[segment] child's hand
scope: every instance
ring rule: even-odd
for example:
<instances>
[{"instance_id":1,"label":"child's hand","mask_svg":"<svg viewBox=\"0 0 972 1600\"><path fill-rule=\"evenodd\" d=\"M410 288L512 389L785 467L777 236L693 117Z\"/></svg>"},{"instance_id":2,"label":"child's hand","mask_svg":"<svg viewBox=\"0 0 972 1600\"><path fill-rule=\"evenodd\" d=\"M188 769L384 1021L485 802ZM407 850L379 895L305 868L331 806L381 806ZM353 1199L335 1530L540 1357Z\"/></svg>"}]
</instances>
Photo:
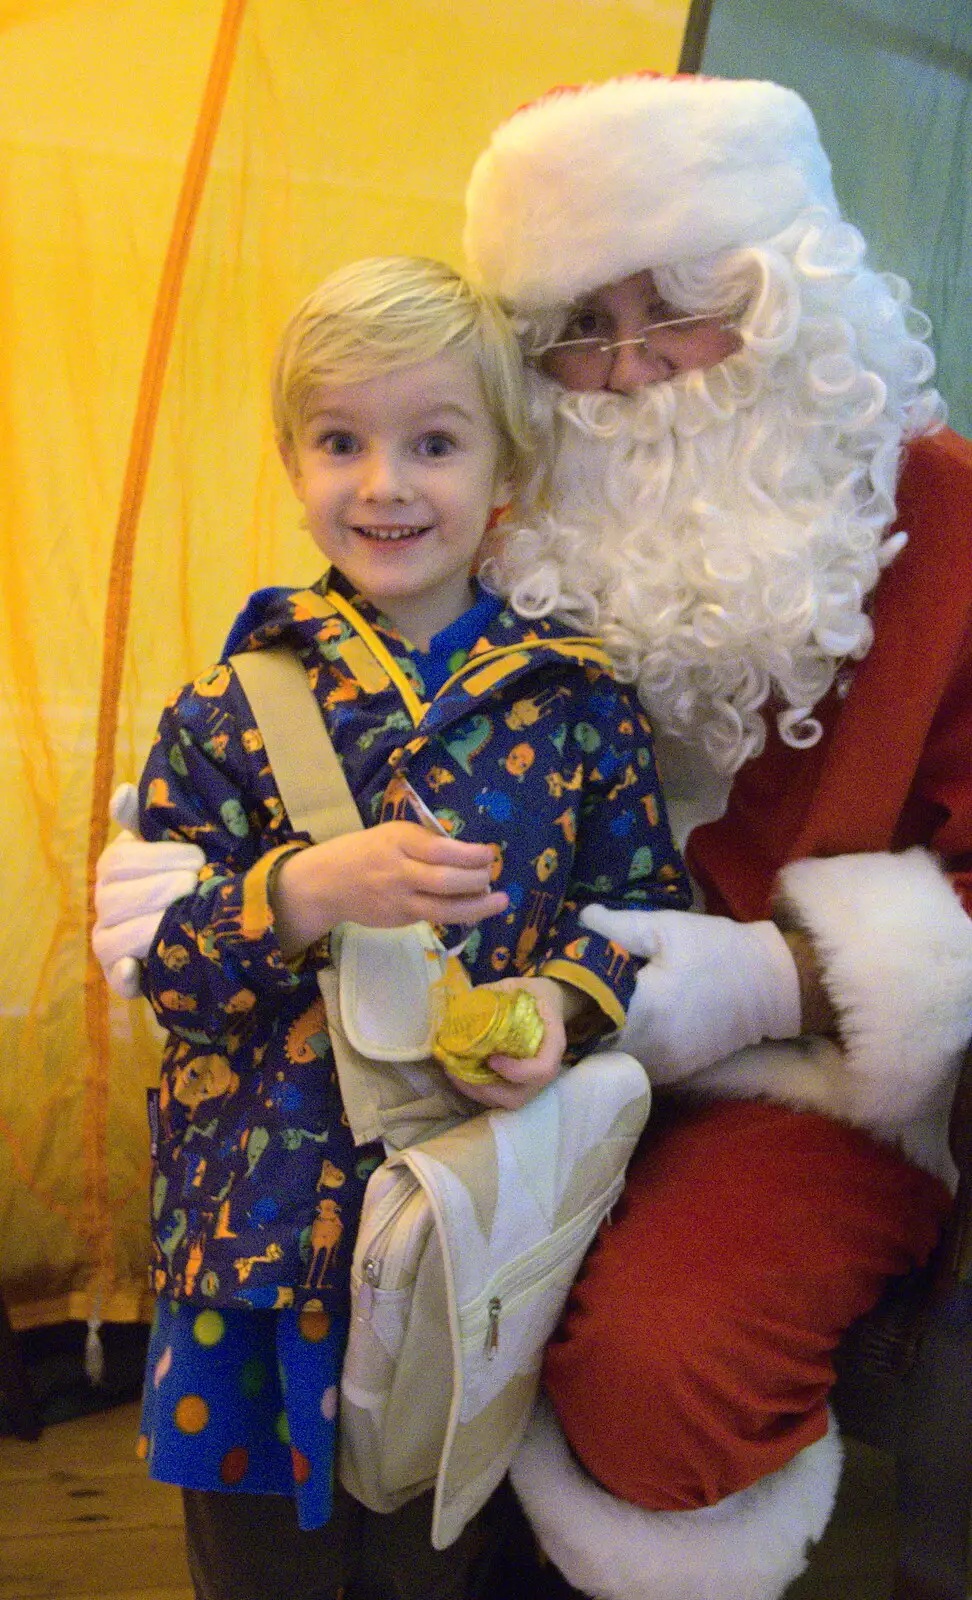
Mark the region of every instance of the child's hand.
<instances>
[{"instance_id":1,"label":"child's hand","mask_svg":"<svg viewBox=\"0 0 972 1600\"><path fill-rule=\"evenodd\" d=\"M486 1106L504 1109L517 1109L536 1096L559 1073L566 1047L565 1009L569 993L556 981L544 978L508 978L484 987L504 991L524 989L533 995L544 1022L544 1036L536 1056L516 1058L504 1055L492 1055L487 1063L499 1076L495 1083L475 1084L447 1073L456 1088L468 1098Z\"/></svg>"},{"instance_id":2,"label":"child's hand","mask_svg":"<svg viewBox=\"0 0 972 1600\"><path fill-rule=\"evenodd\" d=\"M411 821L386 822L294 853L282 863L270 894L283 953L291 957L347 919L371 927L396 927L423 920L441 924L474 924L507 910L508 896L490 887L494 852L490 844L467 842L437 835Z\"/></svg>"}]
</instances>

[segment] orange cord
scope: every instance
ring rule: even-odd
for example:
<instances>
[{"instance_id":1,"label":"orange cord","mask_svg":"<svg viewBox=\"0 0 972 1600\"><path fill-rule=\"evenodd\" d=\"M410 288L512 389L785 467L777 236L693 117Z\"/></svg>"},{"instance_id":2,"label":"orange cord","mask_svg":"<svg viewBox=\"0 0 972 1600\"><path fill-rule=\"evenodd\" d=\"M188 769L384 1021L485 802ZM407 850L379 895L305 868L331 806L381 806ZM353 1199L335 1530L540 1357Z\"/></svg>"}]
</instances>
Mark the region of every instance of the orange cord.
<instances>
[{"instance_id":1,"label":"orange cord","mask_svg":"<svg viewBox=\"0 0 972 1600\"><path fill-rule=\"evenodd\" d=\"M230 79L246 0L226 0L180 193L157 296L141 378L114 540L106 599L102 667L87 858L87 922L88 948L85 985L85 1010L89 1057L83 1128L83 1147L86 1167L84 1235L90 1242L96 1262L92 1290L106 1291L114 1274L114 1236L107 1173L107 1122L110 1051L108 992L89 942L95 917L94 892L97 862L107 837L122 680L128 629L135 544L165 376L193 232Z\"/></svg>"}]
</instances>

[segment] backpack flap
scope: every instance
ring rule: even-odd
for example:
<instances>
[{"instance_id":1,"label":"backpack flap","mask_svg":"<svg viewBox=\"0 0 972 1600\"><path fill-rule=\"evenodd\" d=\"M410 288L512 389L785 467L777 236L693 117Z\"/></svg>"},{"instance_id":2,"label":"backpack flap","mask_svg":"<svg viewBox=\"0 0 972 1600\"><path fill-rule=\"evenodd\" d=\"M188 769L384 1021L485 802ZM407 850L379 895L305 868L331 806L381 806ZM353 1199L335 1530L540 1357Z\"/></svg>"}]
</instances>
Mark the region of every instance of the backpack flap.
<instances>
[{"instance_id":1,"label":"backpack flap","mask_svg":"<svg viewBox=\"0 0 972 1600\"><path fill-rule=\"evenodd\" d=\"M342 1027L351 1044L363 1055L381 1061L414 1061L429 1057L437 1021L432 991L445 972L446 950L428 922L418 922L404 927L376 928L345 921L331 935L331 957L339 972L339 990Z\"/></svg>"},{"instance_id":2,"label":"backpack flap","mask_svg":"<svg viewBox=\"0 0 972 1600\"><path fill-rule=\"evenodd\" d=\"M382 1140L387 1149L396 1150L423 1140L470 1116L470 1100L453 1087L439 1063L427 1058L416 1062L374 1060L355 1049L344 1030L341 1015L338 972L333 966L320 969L316 975L327 1013L327 1024L344 1106L356 1145Z\"/></svg>"}]
</instances>

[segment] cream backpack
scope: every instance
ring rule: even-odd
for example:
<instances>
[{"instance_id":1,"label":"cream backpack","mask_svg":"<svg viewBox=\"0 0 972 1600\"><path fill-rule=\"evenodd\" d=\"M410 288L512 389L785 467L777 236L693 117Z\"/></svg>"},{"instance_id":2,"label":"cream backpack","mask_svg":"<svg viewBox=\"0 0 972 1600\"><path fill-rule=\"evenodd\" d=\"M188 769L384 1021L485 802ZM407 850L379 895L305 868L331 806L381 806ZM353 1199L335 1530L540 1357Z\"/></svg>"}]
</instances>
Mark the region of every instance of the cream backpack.
<instances>
[{"instance_id":1,"label":"cream backpack","mask_svg":"<svg viewBox=\"0 0 972 1600\"><path fill-rule=\"evenodd\" d=\"M445 953L427 924L389 932L344 924L334 944L337 964L319 975L345 1108L358 1144L381 1138L389 1154L368 1182L352 1265L352 1316L341 1386L338 1471L347 1490L371 1509L386 1513L434 1487L432 1542L439 1549L449 1546L503 1478L526 1426L537 1394L543 1352L592 1237L623 1188L625 1169L648 1116L651 1090L635 1058L619 1052L598 1052L566 1071L520 1111L475 1111L428 1056L429 990ZM275 780L294 827L321 841L362 825L301 664L289 650L275 647L231 658L263 736Z\"/></svg>"}]
</instances>

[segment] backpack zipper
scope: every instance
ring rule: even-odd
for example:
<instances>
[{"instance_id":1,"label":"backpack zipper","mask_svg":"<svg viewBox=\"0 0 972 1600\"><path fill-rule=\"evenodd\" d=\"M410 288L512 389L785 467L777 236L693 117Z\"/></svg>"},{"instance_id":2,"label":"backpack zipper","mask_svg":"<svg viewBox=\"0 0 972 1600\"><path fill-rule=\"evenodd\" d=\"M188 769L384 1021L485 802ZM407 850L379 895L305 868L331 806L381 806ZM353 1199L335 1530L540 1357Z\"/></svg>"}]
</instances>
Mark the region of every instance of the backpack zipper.
<instances>
[{"instance_id":1,"label":"backpack zipper","mask_svg":"<svg viewBox=\"0 0 972 1600\"><path fill-rule=\"evenodd\" d=\"M370 1321L373 1307L374 1290L380 1285L381 1271L381 1262L375 1255L370 1255L362 1262L362 1284L356 1308L358 1314L363 1320Z\"/></svg>"},{"instance_id":2,"label":"backpack zipper","mask_svg":"<svg viewBox=\"0 0 972 1600\"><path fill-rule=\"evenodd\" d=\"M499 1297L493 1296L488 1303L488 1310L487 1327L484 1348L486 1359L489 1361L493 1360L497 1352L499 1343L499 1326L502 1302Z\"/></svg>"},{"instance_id":3,"label":"backpack zipper","mask_svg":"<svg viewBox=\"0 0 972 1600\"><path fill-rule=\"evenodd\" d=\"M598 1212L603 1216L604 1197L600 1196L588 1204L580 1214L556 1231L561 1235L553 1252L550 1248L552 1236L538 1242L524 1258L496 1272L494 1286L502 1289L502 1294L492 1294L486 1305L486 1329L483 1348L488 1360L494 1359L499 1346L501 1317L505 1306L507 1310L514 1308L540 1284L557 1271L576 1249L578 1238L590 1229L593 1218ZM476 1322L476 1300L466 1303L462 1310L462 1319ZM623 1174L610 1185L614 1192L610 1204L614 1203L623 1185Z\"/></svg>"},{"instance_id":4,"label":"backpack zipper","mask_svg":"<svg viewBox=\"0 0 972 1600\"><path fill-rule=\"evenodd\" d=\"M383 1198L382 1211L377 1219L371 1250L361 1263L361 1284L355 1300L355 1314L370 1322L373 1307L374 1293L380 1286L383 1273L387 1270L394 1270L402 1259L407 1259L411 1251L411 1231L403 1238L400 1231L396 1249L386 1254L382 1254L384 1241L389 1237L395 1242L395 1228L409 1206L421 1201L421 1195L412 1178L405 1184L400 1175Z\"/></svg>"}]
</instances>

